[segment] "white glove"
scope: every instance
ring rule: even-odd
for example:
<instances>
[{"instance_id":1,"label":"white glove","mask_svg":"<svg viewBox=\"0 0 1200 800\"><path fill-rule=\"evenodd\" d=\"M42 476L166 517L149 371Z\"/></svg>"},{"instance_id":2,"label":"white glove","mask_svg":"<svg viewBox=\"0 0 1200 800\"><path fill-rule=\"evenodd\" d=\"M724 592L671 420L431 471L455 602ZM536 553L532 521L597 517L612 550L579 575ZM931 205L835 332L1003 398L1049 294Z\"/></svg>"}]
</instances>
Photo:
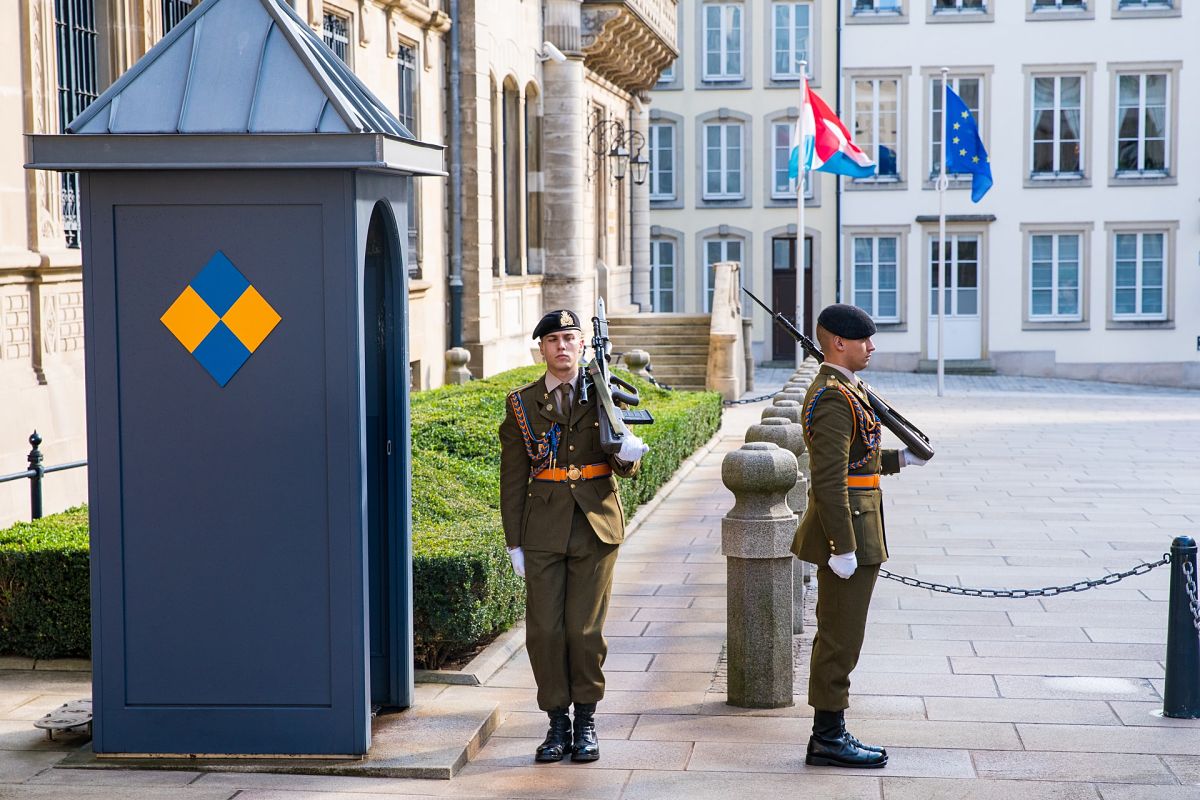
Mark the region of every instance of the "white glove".
<instances>
[{"instance_id":1,"label":"white glove","mask_svg":"<svg viewBox=\"0 0 1200 800\"><path fill-rule=\"evenodd\" d=\"M616 456L619 460L629 463L637 462L650 448L636 435L630 433L623 437L620 450Z\"/></svg>"},{"instance_id":2,"label":"white glove","mask_svg":"<svg viewBox=\"0 0 1200 800\"><path fill-rule=\"evenodd\" d=\"M918 466L922 466L928 463L928 459L922 459L913 454L910 449L906 447L900 452L901 466L904 467L912 465Z\"/></svg>"},{"instance_id":3,"label":"white glove","mask_svg":"<svg viewBox=\"0 0 1200 800\"><path fill-rule=\"evenodd\" d=\"M828 564L831 570L841 578L848 579L853 575L857 567L857 558L853 551L849 553L840 555L835 554L829 557Z\"/></svg>"},{"instance_id":4,"label":"white glove","mask_svg":"<svg viewBox=\"0 0 1200 800\"><path fill-rule=\"evenodd\" d=\"M525 563L523 550L520 546L508 549L513 568L517 575L523 578L525 577Z\"/></svg>"}]
</instances>

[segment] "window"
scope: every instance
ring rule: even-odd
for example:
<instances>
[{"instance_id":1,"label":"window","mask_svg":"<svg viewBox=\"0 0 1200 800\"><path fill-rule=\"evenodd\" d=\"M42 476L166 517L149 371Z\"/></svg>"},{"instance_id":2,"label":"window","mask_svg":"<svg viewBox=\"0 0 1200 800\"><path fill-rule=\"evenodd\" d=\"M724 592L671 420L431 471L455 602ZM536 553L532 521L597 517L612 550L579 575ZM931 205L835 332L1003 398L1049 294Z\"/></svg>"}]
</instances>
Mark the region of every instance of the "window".
<instances>
[{"instance_id":1,"label":"window","mask_svg":"<svg viewBox=\"0 0 1200 800\"><path fill-rule=\"evenodd\" d=\"M899 322L898 243L898 236L854 236L853 241L852 267L853 289L853 303L868 313L878 322Z\"/></svg>"},{"instance_id":2,"label":"window","mask_svg":"<svg viewBox=\"0 0 1200 800\"><path fill-rule=\"evenodd\" d=\"M934 0L933 9L933 13L981 13L987 11L987 5L986 0Z\"/></svg>"},{"instance_id":3,"label":"window","mask_svg":"<svg viewBox=\"0 0 1200 800\"><path fill-rule=\"evenodd\" d=\"M796 196L796 179L790 175L790 162L794 129L796 125L795 119L771 123L772 146L771 175L771 199L794 201ZM812 175L805 173L804 196L806 200L814 199Z\"/></svg>"},{"instance_id":4,"label":"window","mask_svg":"<svg viewBox=\"0 0 1200 800\"><path fill-rule=\"evenodd\" d=\"M1033 0L1033 5L1032 7L1034 11L1045 10L1086 10L1087 6L1086 0Z\"/></svg>"},{"instance_id":5,"label":"window","mask_svg":"<svg viewBox=\"0 0 1200 800\"><path fill-rule=\"evenodd\" d=\"M1083 178L1083 145L1082 132L1084 80L1082 76L1046 76L1033 76L1032 107L1032 154L1031 175L1036 178Z\"/></svg>"},{"instance_id":6,"label":"window","mask_svg":"<svg viewBox=\"0 0 1200 800\"><path fill-rule=\"evenodd\" d=\"M1115 232L1113 244L1114 250L1113 275L1112 316L1114 320L1137 319L1157 320L1166 319L1166 234L1162 232Z\"/></svg>"},{"instance_id":7,"label":"window","mask_svg":"<svg viewBox=\"0 0 1200 800\"><path fill-rule=\"evenodd\" d=\"M97 54L97 30L94 0L55 0L55 11L58 101L60 134L65 132L67 125L98 96ZM78 206L79 174L73 173L61 173L61 206L66 246L72 248L80 247L79 210Z\"/></svg>"},{"instance_id":8,"label":"window","mask_svg":"<svg viewBox=\"0 0 1200 800\"><path fill-rule=\"evenodd\" d=\"M162 0L161 8L163 25L163 31L164 35L182 20L184 16L192 10L193 6L193 0Z\"/></svg>"},{"instance_id":9,"label":"window","mask_svg":"<svg viewBox=\"0 0 1200 800\"><path fill-rule=\"evenodd\" d=\"M676 78L676 62L674 59L660 74L657 80L657 84L666 84L673 83Z\"/></svg>"},{"instance_id":10,"label":"window","mask_svg":"<svg viewBox=\"0 0 1200 800\"><path fill-rule=\"evenodd\" d=\"M1130 9L1134 10L1145 9L1170 9L1174 7L1174 0L1118 0L1118 8L1122 10Z\"/></svg>"},{"instance_id":11,"label":"window","mask_svg":"<svg viewBox=\"0 0 1200 800\"><path fill-rule=\"evenodd\" d=\"M929 314L935 317L938 313L938 286L944 283L944 295L946 303L945 314L949 316L974 316L979 314L979 239L978 235L948 234L945 251L945 282L938 282L938 241L936 235L930 238L930 249L929 274L931 278Z\"/></svg>"},{"instance_id":12,"label":"window","mask_svg":"<svg viewBox=\"0 0 1200 800\"><path fill-rule=\"evenodd\" d=\"M902 0L854 0L853 11L852 13L856 15L863 14L903 14L903 9Z\"/></svg>"},{"instance_id":13,"label":"window","mask_svg":"<svg viewBox=\"0 0 1200 800\"><path fill-rule=\"evenodd\" d=\"M705 239L704 244L705 269L704 302L704 313L711 313L715 276L714 264L727 261L742 262L742 239Z\"/></svg>"},{"instance_id":14,"label":"window","mask_svg":"<svg viewBox=\"0 0 1200 800\"><path fill-rule=\"evenodd\" d=\"M1030 236L1029 253L1029 316L1031 320L1044 321L1076 321L1082 319L1081 308L1081 235L1077 233L1039 233Z\"/></svg>"},{"instance_id":15,"label":"window","mask_svg":"<svg viewBox=\"0 0 1200 800\"><path fill-rule=\"evenodd\" d=\"M708 123L703 126L704 136L704 148L703 167L705 179L703 200L726 200L741 199L744 195L742 176L743 127L740 122L725 123Z\"/></svg>"},{"instance_id":16,"label":"window","mask_svg":"<svg viewBox=\"0 0 1200 800\"><path fill-rule=\"evenodd\" d=\"M1168 73L1136 73L1117 76L1118 94L1116 133L1116 172L1119 177L1135 177L1143 175L1162 176L1169 173L1168 152L1168 133L1170 122L1168 118Z\"/></svg>"},{"instance_id":17,"label":"window","mask_svg":"<svg viewBox=\"0 0 1200 800\"><path fill-rule=\"evenodd\" d=\"M415 101L417 76L415 47L400 44L397 53L399 89L398 119L410 133L416 136L417 132L416 107ZM404 179L408 186L407 227L407 263L410 277L419 279L421 275L419 209L415 179L409 177Z\"/></svg>"},{"instance_id":18,"label":"window","mask_svg":"<svg viewBox=\"0 0 1200 800\"><path fill-rule=\"evenodd\" d=\"M522 116L518 88L509 81L505 81L502 93L502 160L504 201L503 206L504 223L503 228L505 272L509 275L522 275L521 216L524 210L522 201L523 187L521 164L521 144L520 121Z\"/></svg>"},{"instance_id":19,"label":"window","mask_svg":"<svg viewBox=\"0 0 1200 800\"><path fill-rule=\"evenodd\" d=\"M649 166L650 201L667 201L674 200L676 196L675 171L675 157L676 125L669 123L653 123L649 127L650 168Z\"/></svg>"},{"instance_id":20,"label":"window","mask_svg":"<svg viewBox=\"0 0 1200 800\"><path fill-rule=\"evenodd\" d=\"M651 295L652 311L660 313L672 313L676 311L675 296L675 272L677 260L677 245L675 240L671 239L656 238L651 240Z\"/></svg>"},{"instance_id":21,"label":"window","mask_svg":"<svg viewBox=\"0 0 1200 800\"><path fill-rule=\"evenodd\" d=\"M708 81L739 81L743 79L742 53L742 5L735 3L711 3L703 5L703 80Z\"/></svg>"},{"instance_id":22,"label":"window","mask_svg":"<svg viewBox=\"0 0 1200 800\"><path fill-rule=\"evenodd\" d=\"M812 17L812 5L807 2L777 2L773 4L772 34L773 43L772 78L779 80L798 80L800 76L800 62L807 62L806 75L812 76L812 43L811 39Z\"/></svg>"},{"instance_id":23,"label":"window","mask_svg":"<svg viewBox=\"0 0 1200 800\"><path fill-rule=\"evenodd\" d=\"M943 107L945 92L940 75L931 79L930 110L930 178L937 178L942 163ZM985 122L981 115L983 80L977 77L951 77L950 86L962 99L975 119L982 138Z\"/></svg>"},{"instance_id":24,"label":"window","mask_svg":"<svg viewBox=\"0 0 1200 800\"><path fill-rule=\"evenodd\" d=\"M851 106L853 110L854 140L866 154L877 163L877 177L855 181L896 181L900 179L899 162L899 107L900 85L897 78L873 78L861 77L851 81Z\"/></svg>"},{"instance_id":25,"label":"window","mask_svg":"<svg viewBox=\"0 0 1200 800\"><path fill-rule=\"evenodd\" d=\"M349 51L349 20L345 17L332 13L323 13L323 39L326 45L344 62L348 63Z\"/></svg>"},{"instance_id":26,"label":"window","mask_svg":"<svg viewBox=\"0 0 1200 800\"><path fill-rule=\"evenodd\" d=\"M526 174L525 211L526 261L528 274L542 274L544 270L543 210L544 192L542 125L542 113L538 90L535 84L531 83L526 86L525 96L525 166Z\"/></svg>"}]
</instances>

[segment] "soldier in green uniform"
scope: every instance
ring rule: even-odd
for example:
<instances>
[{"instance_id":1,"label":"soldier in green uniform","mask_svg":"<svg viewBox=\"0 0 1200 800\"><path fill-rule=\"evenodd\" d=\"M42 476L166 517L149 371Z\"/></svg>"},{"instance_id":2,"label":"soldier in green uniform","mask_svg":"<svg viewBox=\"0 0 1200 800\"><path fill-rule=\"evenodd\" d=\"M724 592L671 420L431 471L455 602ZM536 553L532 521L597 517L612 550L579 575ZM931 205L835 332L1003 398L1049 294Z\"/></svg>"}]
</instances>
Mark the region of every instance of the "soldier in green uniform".
<instances>
[{"instance_id":1,"label":"soldier in green uniform","mask_svg":"<svg viewBox=\"0 0 1200 800\"><path fill-rule=\"evenodd\" d=\"M547 313L532 331L548 369L541 378L509 394L506 417L499 429L501 448L500 483L503 526L513 567L526 581L526 646L538 689L538 706L549 714L550 726L544 742L536 749L536 761L560 761L569 753L573 761L594 761L600 757L593 715L606 687L602 667L608 650L602 631L607 611L618 546L624 538L624 517L614 476L630 477L636 473L647 447L632 433L624 437L620 453L610 456L601 449L598 403L579 366L585 346L578 316L567 309ZM574 724L567 712L574 703Z\"/></svg>"},{"instance_id":2,"label":"soldier in green uniform","mask_svg":"<svg viewBox=\"0 0 1200 800\"><path fill-rule=\"evenodd\" d=\"M811 475L808 504L791 548L797 557L818 565L817 633L813 644L809 684L809 702L814 709L813 731L807 747L806 764L819 766L882 767L887 763L886 749L861 743L845 729L844 712L849 705L849 676L857 664L863 640L869 604L881 564L888 559L879 475L897 473L902 466L925 464L908 451L881 450L882 427L856 374L867 367L874 348L871 338L877 330L872 318L857 307L837 303L824 309L817 318L817 336L825 360L805 395L802 420L810 459Z\"/></svg>"}]
</instances>

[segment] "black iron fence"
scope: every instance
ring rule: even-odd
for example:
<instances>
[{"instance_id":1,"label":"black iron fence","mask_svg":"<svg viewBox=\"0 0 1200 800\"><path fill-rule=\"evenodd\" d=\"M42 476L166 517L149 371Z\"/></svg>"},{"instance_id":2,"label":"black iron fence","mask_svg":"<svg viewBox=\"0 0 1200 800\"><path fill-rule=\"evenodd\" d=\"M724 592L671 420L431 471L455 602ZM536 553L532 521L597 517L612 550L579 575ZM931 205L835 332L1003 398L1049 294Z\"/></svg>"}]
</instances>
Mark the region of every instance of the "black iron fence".
<instances>
[{"instance_id":1,"label":"black iron fence","mask_svg":"<svg viewBox=\"0 0 1200 800\"><path fill-rule=\"evenodd\" d=\"M30 506L32 519L39 519L43 516L42 483L44 476L53 473L86 466L88 461L82 460L51 466L43 466L43 455L39 448L43 440L35 429L28 440L32 447L27 457L29 468L21 472L0 476L0 484L21 479L28 479L30 483Z\"/></svg>"}]
</instances>

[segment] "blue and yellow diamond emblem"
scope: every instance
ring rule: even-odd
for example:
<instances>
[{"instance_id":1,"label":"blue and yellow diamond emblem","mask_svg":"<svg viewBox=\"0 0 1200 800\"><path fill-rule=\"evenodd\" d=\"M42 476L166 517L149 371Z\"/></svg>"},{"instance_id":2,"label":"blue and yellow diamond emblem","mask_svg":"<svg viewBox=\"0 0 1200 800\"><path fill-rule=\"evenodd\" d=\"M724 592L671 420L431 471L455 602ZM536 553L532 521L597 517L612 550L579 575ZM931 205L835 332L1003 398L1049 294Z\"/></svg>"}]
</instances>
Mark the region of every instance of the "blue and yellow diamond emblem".
<instances>
[{"instance_id":1,"label":"blue and yellow diamond emblem","mask_svg":"<svg viewBox=\"0 0 1200 800\"><path fill-rule=\"evenodd\" d=\"M224 387L238 370L266 338L282 318L222 252L218 251L159 319L220 386Z\"/></svg>"}]
</instances>

